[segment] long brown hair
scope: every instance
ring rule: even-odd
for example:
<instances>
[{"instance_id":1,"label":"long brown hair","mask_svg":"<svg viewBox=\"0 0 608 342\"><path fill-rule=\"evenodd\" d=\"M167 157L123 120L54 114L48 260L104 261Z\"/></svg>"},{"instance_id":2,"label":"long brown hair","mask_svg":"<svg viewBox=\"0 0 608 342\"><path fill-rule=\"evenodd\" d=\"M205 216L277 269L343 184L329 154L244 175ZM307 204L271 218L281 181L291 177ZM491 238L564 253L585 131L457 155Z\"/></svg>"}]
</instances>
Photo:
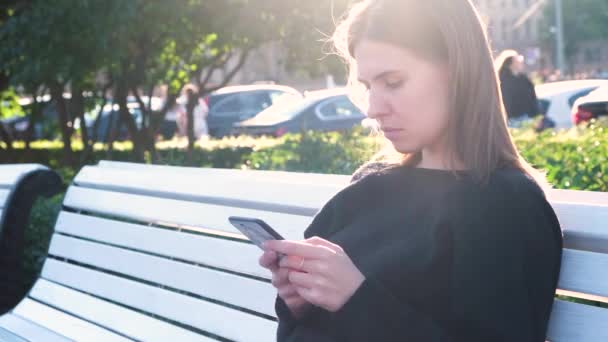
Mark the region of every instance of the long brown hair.
<instances>
[{"instance_id":1,"label":"long brown hair","mask_svg":"<svg viewBox=\"0 0 608 342\"><path fill-rule=\"evenodd\" d=\"M332 39L339 54L343 56L350 66L349 85L359 87L353 50L361 40L368 39L385 42L410 50L422 57L447 63L449 71L449 87L451 115L448 123L447 142L455 148L449 162L452 167L456 160L463 162L466 169L471 171L476 180L486 183L493 171L500 168L513 167L521 170L544 185L544 177L530 166L519 154L507 128L506 117L486 33L479 14L469 0L365 0L354 5L345 18L338 26ZM421 159L420 153L401 155L401 162L412 165Z\"/></svg>"}]
</instances>

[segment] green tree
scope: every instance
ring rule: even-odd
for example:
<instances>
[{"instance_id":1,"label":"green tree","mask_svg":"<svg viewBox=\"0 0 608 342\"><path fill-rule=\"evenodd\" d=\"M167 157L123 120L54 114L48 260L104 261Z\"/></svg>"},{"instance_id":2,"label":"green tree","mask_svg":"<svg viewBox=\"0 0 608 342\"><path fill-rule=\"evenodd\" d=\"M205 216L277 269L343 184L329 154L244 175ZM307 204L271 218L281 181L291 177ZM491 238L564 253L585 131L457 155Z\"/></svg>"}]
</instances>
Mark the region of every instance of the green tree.
<instances>
[{"instance_id":1,"label":"green tree","mask_svg":"<svg viewBox=\"0 0 608 342\"><path fill-rule=\"evenodd\" d=\"M42 0L23 0L18 7L14 5L0 27L0 70L4 70L9 83L20 87L36 100L40 94L50 93L57 111L66 160L73 162L70 144L74 130L75 118L80 120L81 134L85 149L90 150L92 139L84 122L84 112L89 109L84 93L93 93L102 100L111 88L112 101L119 106L120 124L126 126L133 142L136 159L142 160L146 151L154 152L155 137L166 114L175 102L185 84L192 82L198 85L198 92L191 97L188 105L190 119L194 101L229 82L246 60L250 51L266 42L277 41L284 43L291 51L288 63L309 70L325 70L324 64L310 58L316 50L321 57L320 45L313 44L334 26L330 3L321 5L293 0L224 0L220 1L184 0L170 2L163 0L90 0L49 2ZM150 97L159 86L167 86L168 90L164 105L160 110L153 110L150 102L146 103L142 94ZM139 124L128 109L128 95L133 95L143 112ZM32 126L39 119L41 106L35 102L30 114ZM223 70L223 80L217 84L209 84L209 78L218 70ZM339 4L333 13L342 13L348 0L334 1ZM193 129L189 126L190 152L193 146ZM68 103L63 94L71 91L72 97ZM235 58L237 66L227 63Z\"/></svg>"},{"instance_id":2,"label":"green tree","mask_svg":"<svg viewBox=\"0 0 608 342\"><path fill-rule=\"evenodd\" d=\"M564 40L566 57L570 59L578 52L580 42L605 39L608 35L608 1L602 0L563 0L562 4ZM554 46L555 34L555 1L549 0L545 8L544 15L541 25L541 36L543 41L549 46Z\"/></svg>"}]
</instances>

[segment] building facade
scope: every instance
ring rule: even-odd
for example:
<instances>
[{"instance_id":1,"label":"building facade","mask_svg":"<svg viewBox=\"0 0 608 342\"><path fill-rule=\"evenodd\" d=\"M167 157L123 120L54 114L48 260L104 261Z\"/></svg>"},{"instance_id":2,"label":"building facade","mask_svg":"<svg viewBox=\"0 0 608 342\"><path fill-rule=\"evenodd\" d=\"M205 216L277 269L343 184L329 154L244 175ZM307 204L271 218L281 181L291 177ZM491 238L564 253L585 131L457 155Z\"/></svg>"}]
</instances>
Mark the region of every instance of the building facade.
<instances>
[{"instance_id":1,"label":"building facade","mask_svg":"<svg viewBox=\"0 0 608 342\"><path fill-rule=\"evenodd\" d=\"M497 54L504 49L515 49L525 56L529 70L549 70L554 68L554 44L541 41L541 26L544 21L545 7L551 0L473 0L482 16L487 28L493 52ZM575 53L567 59L570 75L583 77L593 77L608 74L608 41L589 41L581 37L581 41L577 43ZM551 22L554 18L545 18ZM563 30L568 30L567 25Z\"/></svg>"},{"instance_id":2,"label":"building facade","mask_svg":"<svg viewBox=\"0 0 608 342\"><path fill-rule=\"evenodd\" d=\"M481 14L488 31L488 34L493 52L496 54L505 49L515 49L525 56L527 65L535 70L541 68L550 62L550 56L546 50L541 45L540 32L540 28L543 17L543 10L544 2L536 0L475 0L473 1Z\"/></svg>"}]
</instances>

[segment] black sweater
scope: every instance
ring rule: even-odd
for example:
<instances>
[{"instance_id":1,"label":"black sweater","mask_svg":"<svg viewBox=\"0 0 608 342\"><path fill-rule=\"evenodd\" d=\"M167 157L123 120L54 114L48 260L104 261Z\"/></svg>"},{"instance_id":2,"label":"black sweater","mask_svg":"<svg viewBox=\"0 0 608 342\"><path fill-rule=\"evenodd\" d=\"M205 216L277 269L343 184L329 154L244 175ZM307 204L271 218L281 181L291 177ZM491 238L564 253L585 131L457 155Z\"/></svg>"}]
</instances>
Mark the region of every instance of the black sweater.
<instances>
[{"instance_id":1,"label":"black sweater","mask_svg":"<svg viewBox=\"0 0 608 342\"><path fill-rule=\"evenodd\" d=\"M277 297L276 308L279 319L277 341L410 341L414 342L441 341L544 342L560 267L562 236L557 218L538 186L520 171L512 170L496 171L486 186L477 185L465 172L454 173L438 170L398 167L372 173L352 183L329 201L317 215L305 233L305 237L320 236L340 245L367 279L338 312L332 313L314 306L303 318L295 320L283 301Z\"/></svg>"}]
</instances>

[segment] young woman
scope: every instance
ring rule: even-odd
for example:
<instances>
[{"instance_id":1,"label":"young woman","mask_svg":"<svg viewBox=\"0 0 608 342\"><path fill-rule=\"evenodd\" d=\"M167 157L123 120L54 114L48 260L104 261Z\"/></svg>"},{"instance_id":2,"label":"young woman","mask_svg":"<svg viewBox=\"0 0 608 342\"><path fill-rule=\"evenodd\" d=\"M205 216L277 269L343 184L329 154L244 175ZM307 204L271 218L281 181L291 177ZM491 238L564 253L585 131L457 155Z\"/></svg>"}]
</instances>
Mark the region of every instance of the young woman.
<instances>
[{"instance_id":1,"label":"young woman","mask_svg":"<svg viewBox=\"0 0 608 342\"><path fill-rule=\"evenodd\" d=\"M259 263L273 272L272 284L279 290L276 305L279 322L278 341L544 341L560 266L562 236L558 221L542 190L542 177L521 159L509 135L499 89L486 36L477 13L468 0L367 0L354 6L335 34L337 46L350 61L352 86L363 88L368 116L375 121L398 155L384 164L370 163L357 172L352 183L329 201L317 215L306 231L304 241L269 241ZM279 260L276 253L288 255Z\"/></svg>"}]
</instances>

